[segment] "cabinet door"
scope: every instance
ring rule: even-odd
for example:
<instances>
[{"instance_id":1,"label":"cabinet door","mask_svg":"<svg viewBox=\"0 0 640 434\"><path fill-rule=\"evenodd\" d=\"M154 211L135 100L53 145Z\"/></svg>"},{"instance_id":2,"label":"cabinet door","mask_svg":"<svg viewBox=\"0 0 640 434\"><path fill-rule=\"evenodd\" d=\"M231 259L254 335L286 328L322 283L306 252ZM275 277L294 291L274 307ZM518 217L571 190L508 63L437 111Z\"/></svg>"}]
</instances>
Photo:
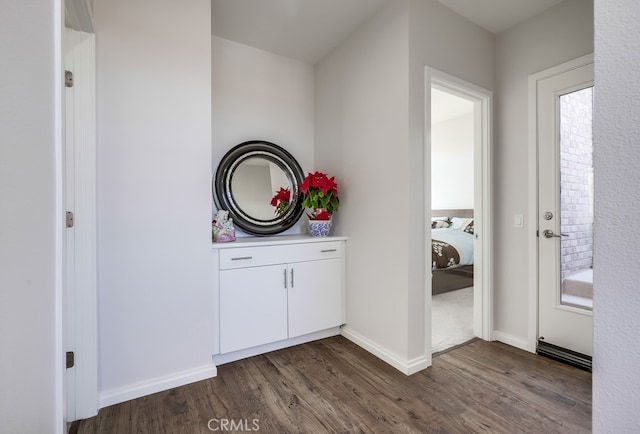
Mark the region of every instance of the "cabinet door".
<instances>
[{"instance_id":1,"label":"cabinet door","mask_svg":"<svg viewBox=\"0 0 640 434\"><path fill-rule=\"evenodd\" d=\"M220 272L220 347L221 353L226 353L286 339L287 335L287 291L285 287L286 267L282 265L269 266L224 270Z\"/></svg>"},{"instance_id":2,"label":"cabinet door","mask_svg":"<svg viewBox=\"0 0 640 434\"><path fill-rule=\"evenodd\" d=\"M288 307L289 317L289 338L299 336L337 326L342 325L342 309L343 297L342 293L341 260L338 258L332 259L305 262L290 264L289 275Z\"/></svg>"}]
</instances>

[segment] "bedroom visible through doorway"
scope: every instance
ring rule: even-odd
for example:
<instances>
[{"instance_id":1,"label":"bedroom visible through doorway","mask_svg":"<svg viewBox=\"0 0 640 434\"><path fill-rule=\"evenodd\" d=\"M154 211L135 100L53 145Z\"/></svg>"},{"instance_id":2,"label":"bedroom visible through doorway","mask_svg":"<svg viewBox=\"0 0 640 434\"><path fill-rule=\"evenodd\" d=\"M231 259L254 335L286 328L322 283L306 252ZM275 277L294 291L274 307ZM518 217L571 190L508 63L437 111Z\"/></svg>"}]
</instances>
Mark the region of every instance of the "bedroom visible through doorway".
<instances>
[{"instance_id":1,"label":"bedroom visible through doorway","mask_svg":"<svg viewBox=\"0 0 640 434\"><path fill-rule=\"evenodd\" d=\"M441 87L431 86L431 199L432 219L431 232L432 244L432 352L438 352L467 341L475 337L473 327L474 305L474 197L475 193L474 154L474 103Z\"/></svg>"},{"instance_id":2,"label":"bedroom visible through doorway","mask_svg":"<svg viewBox=\"0 0 640 434\"><path fill-rule=\"evenodd\" d=\"M432 258L425 262L425 311L426 347L429 355L475 337L490 341L493 337L491 256L491 178L492 92L441 71L425 66L425 159L425 256ZM442 148L439 143L450 143ZM448 322L460 323L456 327ZM440 282L444 276L444 287ZM469 334L469 320L472 326ZM442 303L449 307L441 308Z\"/></svg>"}]
</instances>

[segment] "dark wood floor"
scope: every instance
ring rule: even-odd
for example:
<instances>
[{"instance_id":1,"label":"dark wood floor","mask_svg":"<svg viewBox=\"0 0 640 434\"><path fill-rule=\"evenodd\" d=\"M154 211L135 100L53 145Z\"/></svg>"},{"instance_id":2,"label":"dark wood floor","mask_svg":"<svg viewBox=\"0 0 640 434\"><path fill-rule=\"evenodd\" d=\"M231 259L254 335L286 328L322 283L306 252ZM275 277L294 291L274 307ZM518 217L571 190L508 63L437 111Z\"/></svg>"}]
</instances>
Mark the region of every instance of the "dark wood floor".
<instances>
[{"instance_id":1,"label":"dark wood floor","mask_svg":"<svg viewBox=\"0 0 640 434\"><path fill-rule=\"evenodd\" d=\"M257 432L272 433L473 433L582 433L591 431L591 374L581 370L495 342L476 341L434 357L432 367L411 376L406 376L342 337L335 337L258 356L218 367L218 377L102 409L96 417L82 421L76 428L80 434L166 433Z\"/></svg>"}]
</instances>

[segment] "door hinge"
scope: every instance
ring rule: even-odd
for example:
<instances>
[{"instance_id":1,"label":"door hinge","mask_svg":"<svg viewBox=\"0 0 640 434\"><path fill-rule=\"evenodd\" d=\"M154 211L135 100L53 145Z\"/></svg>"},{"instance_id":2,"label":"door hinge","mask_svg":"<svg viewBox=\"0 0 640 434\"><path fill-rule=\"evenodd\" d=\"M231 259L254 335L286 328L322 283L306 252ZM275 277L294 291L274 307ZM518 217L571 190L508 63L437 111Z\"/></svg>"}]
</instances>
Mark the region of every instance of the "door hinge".
<instances>
[{"instance_id":1,"label":"door hinge","mask_svg":"<svg viewBox=\"0 0 640 434\"><path fill-rule=\"evenodd\" d=\"M73 72L68 70L65 70L65 86L69 88L72 88L74 84L74 81Z\"/></svg>"},{"instance_id":2,"label":"door hinge","mask_svg":"<svg viewBox=\"0 0 640 434\"><path fill-rule=\"evenodd\" d=\"M74 216L73 212L67 211L66 214L66 226L67 228L71 228L74 227Z\"/></svg>"},{"instance_id":3,"label":"door hinge","mask_svg":"<svg viewBox=\"0 0 640 434\"><path fill-rule=\"evenodd\" d=\"M74 367L75 363L75 355L73 351L70 351L66 352L66 368L68 369Z\"/></svg>"}]
</instances>

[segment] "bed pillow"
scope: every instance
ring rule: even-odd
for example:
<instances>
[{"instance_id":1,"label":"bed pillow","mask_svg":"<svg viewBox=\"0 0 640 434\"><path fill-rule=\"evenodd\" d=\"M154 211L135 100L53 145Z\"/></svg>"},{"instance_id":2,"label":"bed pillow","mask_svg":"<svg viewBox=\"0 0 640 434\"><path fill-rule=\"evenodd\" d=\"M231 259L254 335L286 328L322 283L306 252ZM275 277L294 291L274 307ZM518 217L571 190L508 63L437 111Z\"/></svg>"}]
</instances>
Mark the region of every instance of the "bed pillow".
<instances>
[{"instance_id":1,"label":"bed pillow","mask_svg":"<svg viewBox=\"0 0 640 434\"><path fill-rule=\"evenodd\" d=\"M474 221L473 220L462 230L470 234L474 234Z\"/></svg>"},{"instance_id":2,"label":"bed pillow","mask_svg":"<svg viewBox=\"0 0 640 434\"><path fill-rule=\"evenodd\" d=\"M449 228L450 224L448 217L435 217L431 219L432 223L431 227L433 228L431 229L445 228Z\"/></svg>"},{"instance_id":3,"label":"bed pillow","mask_svg":"<svg viewBox=\"0 0 640 434\"><path fill-rule=\"evenodd\" d=\"M471 225L472 228L473 226L473 218L464 218L452 217L450 227L451 229L467 231L468 226Z\"/></svg>"}]
</instances>

